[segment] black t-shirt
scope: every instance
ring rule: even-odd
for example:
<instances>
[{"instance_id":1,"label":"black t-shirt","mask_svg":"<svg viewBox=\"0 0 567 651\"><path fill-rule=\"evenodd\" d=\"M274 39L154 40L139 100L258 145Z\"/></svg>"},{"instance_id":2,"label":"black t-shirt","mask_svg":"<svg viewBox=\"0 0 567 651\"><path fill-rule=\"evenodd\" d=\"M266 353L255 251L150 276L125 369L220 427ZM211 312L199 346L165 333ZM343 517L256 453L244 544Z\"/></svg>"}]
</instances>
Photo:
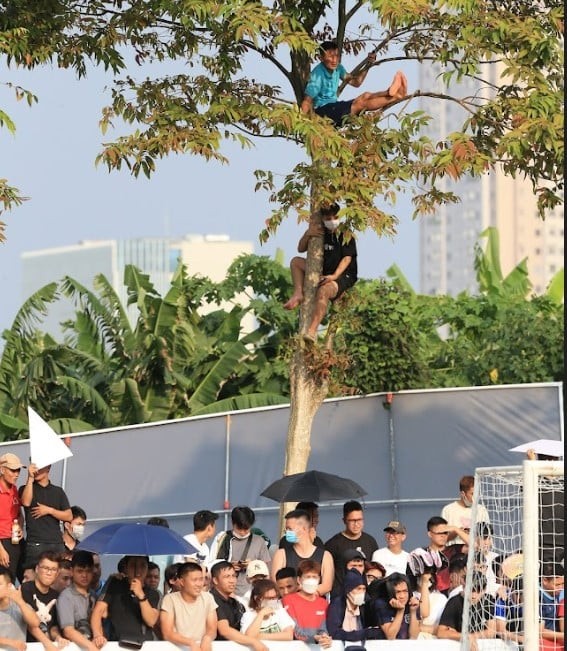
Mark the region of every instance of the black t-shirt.
<instances>
[{"instance_id":1,"label":"black t-shirt","mask_svg":"<svg viewBox=\"0 0 567 651\"><path fill-rule=\"evenodd\" d=\"M369 534L362 532L361 537L355 540L347 538L341 531L328 540L325 544L326 550L330 552L334 560L335 576L331 596L341 595L346 563L343 555L346 550L357 550L362 551L367 560L371 560L372 555L378 548L378 544L375 538Z\"/></svg>"},{"instance_id":2,"label":"black t-shirt","mask_svg":"<svg viewBox=\"0 0 567 651\"><path fill-rule=\"evenodd\" d=\"M218 606L216 612L218 621L227 620L230 627L239 631L242 617L245 611L244 605L239 601L233 597L229 597L226 600L217 590L213 589L210 592ZM224 641L228 639L217 632L216 641Z\"/></svg>"},{"instance_id":3,"label":"black t-shirt","mask_svg":"<svg viewBox=\"0 0 567 651\"><path fill-rule=\"evenodd\" d=\"M488 595L484 595L477 604L471 604L469 615L469 628L471 632L480 632L486 628L488 620L493 619L494 609L494 602ZM448 626L461 633L462 627L464 604L464 594L461 592L448 600L442 613L439 624L443 626Z\"/></svg>"},{"instance_id":4,"label":"black t-shirt","mask_svg":"<svg viewBox=\"0 0 567 651\"><path fill-rule=\"evenodd\" d=\"M37 543L53 543L51 544L63 543L60 522L58 519L50 515L46 515L39 518L33 518L30 511L31 508L41 504L63 511L70 509L70 505L67 496L61 487L48 483L47 486L42 486L34 481L32 489L32 500L29 507L24 507L25 514L26 534L26 541ZM22 486L19 490L20 498L25 486Z\"/></svg>"},{"instance_id":5,"label":"black t-shirt","mask_svg":"<svg viewBox=\"0 0 567 651\"><path fill-rule=\"evenodd\" d=\"M49 630L54 626L58 626L56 603L58 595L56 591L51 588L45 594L38 590L34 580L24 582L21 586L21 592L23 600L33 608L37 613L40 620L40 628L50 639ZM38 642L28 631L27 636L27 642Z\"/></svg>"},{"instance_id":6,"label":"black t-shirt","mask_svg":"<svg viewBox=\"0 0 567 651\"><path fill-rule=\"evenodd\" d=\"M352 259L344 273L349 275L355 281L357 278L357 254L356 243L353 236L347 244L344 240L343 235L332 232L325 228L324 233L323 275L330 275L334 273L340 261L345 257L350 256Z\"/></svg>"},{"instance_id":7,"label":"black t-shirt","mask_svg":"<svg viewBox=\"0 0 567 651\"><path fill-rule=\"evenodd\" d=\"M141 613L141 606L136 597L132 596L128 579L111 578L99 600L108 604L108 619L110 623L110 641L118 641L122 639L129 639L141 641L155 640L153 629L148 627L144 622ZM144 592L153 608L157 608L160 600L159 592L151 588L144 587Z\"/></svg>"}]
</instances>

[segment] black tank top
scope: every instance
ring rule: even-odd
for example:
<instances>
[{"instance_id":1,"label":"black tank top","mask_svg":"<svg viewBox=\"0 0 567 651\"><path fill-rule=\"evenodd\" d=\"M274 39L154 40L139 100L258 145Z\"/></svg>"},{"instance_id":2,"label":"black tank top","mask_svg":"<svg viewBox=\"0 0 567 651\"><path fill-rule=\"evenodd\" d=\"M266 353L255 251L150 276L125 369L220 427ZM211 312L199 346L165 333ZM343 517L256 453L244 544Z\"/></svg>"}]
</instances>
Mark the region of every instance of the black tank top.
<instances>
[{"instance_id":1,"label":"black tank top","mask_svg":"<svg viewBox=\"0 0 567 651\"><path fill-rule=\"evenodd\" d=\"M311 556L307 557L302 557L298 555L295 551L294 547L284 548L286 564L285 562L285 567L290 567L297 569L299 563L305 560L312 560L322 564L325 548L316 546L314 551Z\"/></svg>"}]
</instances>

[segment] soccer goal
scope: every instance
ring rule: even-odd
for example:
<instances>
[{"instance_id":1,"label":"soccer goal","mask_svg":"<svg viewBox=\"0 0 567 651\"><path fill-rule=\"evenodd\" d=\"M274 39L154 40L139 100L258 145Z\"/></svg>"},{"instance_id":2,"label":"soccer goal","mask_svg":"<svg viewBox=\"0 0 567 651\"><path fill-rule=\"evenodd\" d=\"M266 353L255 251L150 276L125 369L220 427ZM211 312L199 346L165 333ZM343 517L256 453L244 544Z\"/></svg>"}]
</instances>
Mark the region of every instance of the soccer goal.
<instances>
[{"instance_id":1,"label":"soccer goal","mask_svg":"<svg viewBox=\"0 0 567 651\"><path fill-rule=\"evenodd\" d=\"M560 461L526 461L521 466L507 467L477 468L475 474L475 493L472 511L472 526L470 534L464 604L461 649L468 650L475 642L479 651L500 651L504 649L519 649L523 651L533 651L564 648L563 643L557 643L561 631L560 618L564 568L564 464ZM482 505L490 517L488 522L478 522L478 514L483 512Z\"/></svg>"}]
</instances>

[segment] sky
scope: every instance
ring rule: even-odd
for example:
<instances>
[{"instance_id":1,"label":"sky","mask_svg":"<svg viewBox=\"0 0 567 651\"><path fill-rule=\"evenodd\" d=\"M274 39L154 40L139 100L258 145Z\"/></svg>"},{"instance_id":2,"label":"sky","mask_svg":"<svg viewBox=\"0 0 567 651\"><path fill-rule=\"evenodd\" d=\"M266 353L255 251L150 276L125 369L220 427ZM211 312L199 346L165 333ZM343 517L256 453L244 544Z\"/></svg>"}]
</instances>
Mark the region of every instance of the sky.
<instances>
[{"instance_id":1,"label":"sky","mask_svg":"<svg viewBox=\"0 0 567 651\"><path fill-rule=\"evenodd\" d=\"M288 261L292 256L306 226L291 218L267 244L260 245L258 236L271 209L266 193L255 193L253 171L257 169L272 169L283 174L298 160L298 150L293 146L269 140L252 150L229 149L231 164L225 166L187 155L171 156L157 163L157 170L150 180L141 176L136 179L126 170L109 172L104 166L94 167L102 142L111 140L112 134L102 135L98 125L103 107L110 103L110 77L100 70L93 70L86 79L78 80L74 72L53 67L44 67L33 71L5 70L4 81L20 84L38 97L39 102L30 107L23 101L17 103L10 89L1 86L0 105L16 123L16 135L0 129L0 175L30 200L0 217L7 225L7 241L0 245L0 281L2 288L0 308L0 331L10 326L18 309L27 297L22 295L20 257L22 252L74 244L82 240L170 236L177 237L186 234L227 234L232 240L252 240L256 254L273 256L279 247ZM412 220L409 199L402 198L395 209L400 222L395 238L380 238L371 231L358 236L359 276L365 278L379 278L394 261L400 267L413 286L418 288L419 224ZM348 88L343 97L348 99L363 91L386 88L394 68L371 72L360 90ZM415 71L406 69L411 89L416 77ZM346 61L347 70L357 63Z\"/></svg>"}]
</instances>

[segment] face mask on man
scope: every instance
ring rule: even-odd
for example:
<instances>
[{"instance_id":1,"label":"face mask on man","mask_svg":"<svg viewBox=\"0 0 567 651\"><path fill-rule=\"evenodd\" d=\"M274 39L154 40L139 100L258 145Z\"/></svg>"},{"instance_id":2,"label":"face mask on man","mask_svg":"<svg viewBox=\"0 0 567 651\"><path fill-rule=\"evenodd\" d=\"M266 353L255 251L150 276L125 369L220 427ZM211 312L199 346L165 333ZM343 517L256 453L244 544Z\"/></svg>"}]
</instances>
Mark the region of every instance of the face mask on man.
<instances>
[{"instance_id":1,"label":"face mask on man","mask_svg":"<svg viewBox=\"0 0 567 651\"><path fill-rule=\"evenodd\" d=\"M303 591L308 594L313 594L316 592L319 585L319 580L314 578L308 578L301 581L301 586Z\"/></svg>"},{"instance_id":2,"label":"face mask on man","mask_svg":"<svg viewBox=\"0 0 567 651\"><path fill-rule=\"evenodd\" d=\"M463 492L462 496L462 500L465 507L470 508L471 508L473 504L472 500L469 500Z\"/></svg>"},{"instance_id":3,"label":"face mask on man","mask_svg":"<svg viewBox=\"0 0 567 651\"><path fill-rule=\"evenodd\" d=\"M84 525L74 524L71 530L71 534L74 539L78 541L82 539L84 532L85 528Z\"/></svg>"},{"instance_id":4,"label":"face mask on man","mask_svg":"<svg viewBox=\"0 0 567 651\"><path fill-rule=\"evenodd\" d=\"M250 535L250 532L244 535L240 535L234 532L233 533L233 537L239 540L243 540L247 539Z\"/></svg>"},{"instance_id":5,"label":"face mask on man","mask_svg":"<svg viewBox=\"0 0 567 651\"><path fill-rule=\"evenodd\" d=\"M332 220L323 220L324 227L331 231L333 231L337 229L339 225L340 221L339 219L336 219Z\"/></svg>"},{"instance_id":6,"label":"face mask on man","mask_svg":"<svg viewBox=\"0 0 567 651\"><path fill-rule=\"evenodd\" d=\"M356 592L355 594L351 593L350 595L350 599L354 606L360 606L364 604L365 598L365 592Z\"/></svg>"},{"instance_id":7,"label":"face mask on man","mask_svg":"<svg viewBox=\"0 0 567 651\"><path fill-rule=\"evenodd\" d=\"M293 530L286 529L285 534L285 538L288 543L292 543L293 544L298 542L298 538L297 533Z\"/></svg>"}]
</instances>

